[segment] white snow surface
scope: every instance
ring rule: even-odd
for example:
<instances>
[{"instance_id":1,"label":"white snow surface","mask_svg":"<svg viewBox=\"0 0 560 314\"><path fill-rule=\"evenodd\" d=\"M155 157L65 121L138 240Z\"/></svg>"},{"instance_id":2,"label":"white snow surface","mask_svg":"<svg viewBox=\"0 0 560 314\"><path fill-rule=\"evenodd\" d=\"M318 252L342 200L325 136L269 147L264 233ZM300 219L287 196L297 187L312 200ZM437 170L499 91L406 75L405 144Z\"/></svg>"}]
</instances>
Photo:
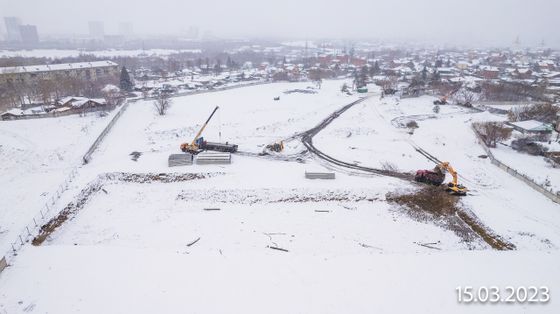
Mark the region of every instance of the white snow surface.
<instances>
[{"instance_id":1,"label":"white snow surface","mask_svg":"<svg viewBox=\"0 0 560 314\"><path fill-rule=\"evenodd\" d=\"M340 94L341 81L325 81L317 94L282 93L287 90L308 88L309 83L277 83L175 98L167 116L157 116L151 100L132 103L87 165L80 168L78 177L56 206L62 208L101 173L116 172L145 173L183 172L216 174L210 178L174 183L131 183L110 180L91 196L82 209L38 247L28 245L11 261L12 265L0 275L0 313L175 313L179 312L222 313L557 313L560 309L553 293L560 288L560 207L480 157L484 153L469 126L472 121L500 120L490 113L473 113L463 107L443 106L438 114L432 113L432 96L400 100L390 97L380 99L377 89L370 93L372 97L346 111L312 140L318 149L341 160L378 168L389 163L403 171L433 168L433 164L413 149L416 144L440 159L450 161L470 191L460 204L475 213L486 226L518 247L514 252L495 252L482 240L469 243L436 223L413 220L397 206L384 200L387 192L414 190L416 185L395 178L363 175L335 168L315 158L299 154L305 147L292 136L311 128L334 111L364 95ZM1 136L11 141L3 157L3 170L12 180L3 185L3 209L12 204L22 204L2 218L21 225L22 208L30 213L37 208L31 198L19 201L61 180L51 174L70 168L80 155L81 143L93 141L79 132L83 117L21 121L19 129L0 122ZM237 143L242 154L233 154L231 165L197 165L168 168L167 155L178 152L181 142L190 142L215 105L221 107L202 135L208 140ZM456 286L549 286L553 297L548 304L468 305L457 303ZM269 157L257 157L265 145L285 139L286 152ZM336 180L305 180L304 171L336 171ZM397 127L413 118L420 125L411 136L406 128ZM47 140L34 133L39 121ZM137 161L131 159L130 152L142 152ZM58 148L62 153L62 162L53 157ZM35 178L42 166L50 170ZM297 162L294 157L302 157L306 163Z\"/></svg>"},{"instance_id":2,"label":"white snow surface","mask_svg":"<svg viewBox=\"0 0 560 314\"><path fill-rule=\"evenodd\" d=\"M39 215L39 211L53 195L73 168L81 164L81 158L95 139L110 120L113 114L100 118L95 112L82 116L75 115L56 118L49 118L0 122L0 184L2 188L0 192L0 252L4 253L9 249L11 244L24 229L25 225L31 223L34 216Z\"/></svg>"}]
</instances>

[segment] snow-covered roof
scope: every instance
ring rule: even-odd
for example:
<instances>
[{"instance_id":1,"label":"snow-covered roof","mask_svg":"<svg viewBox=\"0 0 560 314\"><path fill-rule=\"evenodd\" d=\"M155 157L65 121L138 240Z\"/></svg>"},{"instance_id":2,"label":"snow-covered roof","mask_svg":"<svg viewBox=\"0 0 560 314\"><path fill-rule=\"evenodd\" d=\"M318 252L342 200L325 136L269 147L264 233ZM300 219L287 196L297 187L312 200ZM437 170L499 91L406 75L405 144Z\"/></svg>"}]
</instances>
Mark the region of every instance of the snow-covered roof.
<instances>
[{"instance_id":1,"label":"snow-covered roof","mask_svg":"<svg viewBox=\"0 0 560 314\"><path fill-rule=\"evenodd\" d=\"M527 120L523 121L515 122L510 122L511 125L515 126L528 131L547 131L551 130L551 126L545 123L539 121L533 120Z\"/></svg>"},{"instance_id":2,"label":"snow-covered roof","mask_svg":"<svg viewBox=\"0 0 560 314\"><path fill-rule=\"evenodd\" d=\"M63 112L71 109L68 107L62 107L58 108L52 111L57 112Z\"/></svg>"},{"instance_id":3,"label":"snow-covered roof","mask_svg":"<svg viewBox=\"0 0 560 314\"><path fill-rule=\"evenodd\" d=\"M47 72L52 71L56 71L77 69L96 68L112 66L118 66L118 64L114 62L110 61L96 61L92 62L85 62L75 63L61 64L39 65L24 66L8 67L0 67L0 74L30 73Z\"/></svg>"},{"instance_id":4,"label":"snow-covered roof","mask_svg":"<svg viewBox=\"0 0 560 314\"><path fill-rule=\"evenodd\" d=\"M65 97L61 99L58 102L59 105L69 105L75 108L79 108L81 107L89 101L91 101L102 105L106 104L106 103L105 99L91 99L83 97Z\"/></svg>"},{"instance_id":5,"label":"snow-covered roof","mask_svg":"<svg viewBox=\"0 0 560 314\"><path fill-rule=\"evenodd\" d=\"M102 90L102 92L108 93L109 92L119 92L120 90L120 88L112 84L107 84Z\"/></svg>"},{"instance_id":6,"label":"snow-covered roof","mask_svg":"<svg viewBox=\"0 0 560 314\"><path fill-rule=\"evenodd\" d=\"M18 116L19 115L23 115L24 113L21 109L15 108L8 110L5 112L1 114L9 114Z\"/></svg>"},{"instance_id":7,"label":"snow-covered roof","mask_svg":"<svg viewBox=\"0 0 560 314\"><path fill-rule=\"evenodd\" d=\"M480 69L486 71L493 71L498 72L499 70L500 69L494 66L488 66L484 65L486 66L481 66Z\"/></svg>"}]
</instances>

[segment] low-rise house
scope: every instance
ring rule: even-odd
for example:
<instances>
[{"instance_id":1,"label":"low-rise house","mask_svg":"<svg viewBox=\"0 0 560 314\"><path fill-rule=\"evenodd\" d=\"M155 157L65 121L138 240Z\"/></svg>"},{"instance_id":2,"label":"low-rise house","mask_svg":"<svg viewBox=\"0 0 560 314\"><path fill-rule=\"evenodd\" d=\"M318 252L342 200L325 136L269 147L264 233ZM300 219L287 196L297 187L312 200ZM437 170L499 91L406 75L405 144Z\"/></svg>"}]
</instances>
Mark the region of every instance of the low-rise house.
<instances>
[{"instance_id":1,"label":"low-rise house","mask_svg":"<svg viewBox=\"0 0 560 314\"><path fill-rule=\"evenodd\" d=\"M499 68L492 66L481 66L480 68L479 75L485 79L496 79L498 78L500 73Z\"/></svg>"},{"instance_id":2,"label":"low-rise house","mask_svg":"<svg viewBox=\"0 0 560 314\"><path fill-rule=\"evenodd\" d=\"M531 79L533 74L532 70L528 68L518 68L520 69L516 69L513 73L513 76L518 79Z\"/></svg>"},{"instance_id":3,"label":"low-rise house","mask_svg":"<svg viewBox=\"0 0 560 314\"><path fill-rule=\"evenodd\" d=\"M439 67L441 68L437 68L437 72L439 73L440 77L445 78L450 78L455 76L456 75L454 69L450 67Z\"/></svg>"},{"instance_id":4,"label":"low-rise house","mask_svg":"<svg viewBox=\"0 0 560 314\"><path fill-rule=\"evenodd\" d=\"M24 115L24 114L23 110L17 108L13 108L1 114L0 115L1 119L4 120L14 120L19 118Z\"/></svg>"},{"instance_id":5,"label":"low-rise house","mask_svg":"<svg viewBox=\"0 0 560 314\"><path fill-rule=\"evenodd\" d=\"M41 106L30 108L23 110L18 108L14 108L0 114L0 118L3 120L11 120L37 118L74 114L80 114L84 112L106 110L112 108L105 99L91 99L83 97L66 97L59 100L53 105Z\"/></svg>"},{"instance_id":6,"label":"low-rise house","mask_svg":"<svg viewBox=\"0 0 560 314\"><path fill-rule=\"evenodd\" d=\"M56 103L58 108L57 109L61 107L65 107L73 109L85 109L99 107L104 107L108 104L105 99L91 99L83 97L66 97L61 99Z\"/></svg>"}]
</instances>

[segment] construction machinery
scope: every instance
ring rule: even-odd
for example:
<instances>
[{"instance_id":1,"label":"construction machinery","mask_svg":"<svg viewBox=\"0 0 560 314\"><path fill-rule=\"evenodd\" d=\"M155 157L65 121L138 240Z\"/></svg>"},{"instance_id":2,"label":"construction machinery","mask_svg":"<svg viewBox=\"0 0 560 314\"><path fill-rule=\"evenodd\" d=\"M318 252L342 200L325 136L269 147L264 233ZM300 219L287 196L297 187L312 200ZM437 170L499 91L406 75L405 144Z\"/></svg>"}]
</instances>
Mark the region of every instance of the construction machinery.
<instances>
[{"instance_id":1,"label":"construction machinery","mask_svg":"<svg viewBox=\"0 0 560 314\"><path fill-rule=\"evenodd\" d=\"M432 170L417 170L415 177L415 181L422 182L438 186L442 185L442 184L445 179L445 173L448 172L452 175L452 181L445 184L445 189L452 194L456 195L463 196L467 194L467 188L462 185L458 184L458 175L454 168L450 166L449 162L441 162Z\"/></svg>"},{"instance_id":2,"label":"construction machinery","mask_svg":"<svg viewBox=\"0 0 560 314\"><path fill-rule=\"evenodd\" d=\"M266 149L267 149L273 152L280 152L284 150L284 142L282 141L271 144L267 145L266 144Z\"/></svg>"},{"instance_id":3,"label":"construction machinery","mask_svg":"<svg viewBox=\"0 0 560 314\"><path fill-rule=\"evenodd\" d=\"M448 103L447 100L447 94L446 96L442 96L440 99L433 101L433 104L436 105L444 105Z\"/></svg>"},{"instance_id":4,"label":"construction machinery","mask_svg":"<svg viewBox=\"0 0 560 314\"><path fill-rule=\"evenodd\" d=\"M437 100L433 101L433 104L436 105L443 105L448 104L448 102L449 98L459 91L459 89L462 87L458 86L460 87L455 88L444 95Z\"/></svg>"},{"instance_id":5,"label":"construction machinery","mask_svg":"<svg viewBox=\"0 0 560 314\"><path fill-rule=\"evenodd\" d=\"M204 150L211 150L215 151L228 152L232 153L237 151L238 145L226 143L221 143L209 142L205 141L201 135L205 128L216 112L220 108L217 105L199 131L196 135L191 143L184 143L180 145L180 149L184 152L193 154L197 154Z\"/></svg>"}]
</instances>

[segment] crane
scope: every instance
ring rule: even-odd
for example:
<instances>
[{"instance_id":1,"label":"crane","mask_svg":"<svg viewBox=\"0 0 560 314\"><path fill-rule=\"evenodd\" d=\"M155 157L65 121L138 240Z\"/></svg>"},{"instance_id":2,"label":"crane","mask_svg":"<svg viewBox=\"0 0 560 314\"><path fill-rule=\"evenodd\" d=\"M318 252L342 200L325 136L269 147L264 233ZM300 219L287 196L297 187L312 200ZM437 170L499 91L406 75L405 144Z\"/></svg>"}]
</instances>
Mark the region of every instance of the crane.
<instances>
[{"instance_id":1,"label":"crane","mask_svg":"<svg viewBox=\"0 0 560 314\"><path fill-rule=\"evenodd\" d=\"M215 113L219 108L217 105L196 135L191 143L183 143L180 145L180 149L184 152L192 153L193 154L197 154L200 150L203 142L203 138L201 136L202 133L211 119Z\"/></svg>"}]
</instances>

